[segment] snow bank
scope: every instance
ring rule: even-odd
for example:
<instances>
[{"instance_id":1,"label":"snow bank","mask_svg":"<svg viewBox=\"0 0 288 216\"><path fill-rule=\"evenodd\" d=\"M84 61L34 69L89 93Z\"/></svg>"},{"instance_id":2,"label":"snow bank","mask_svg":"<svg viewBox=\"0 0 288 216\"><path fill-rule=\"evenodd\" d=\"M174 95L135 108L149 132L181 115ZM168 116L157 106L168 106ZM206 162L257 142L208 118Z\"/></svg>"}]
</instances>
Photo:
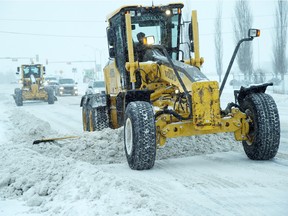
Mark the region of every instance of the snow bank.
<instances>
[{"instance_id":1,"label":"snow bank","mask_svg":"<svg viewBox=\"0 0 288 216\"><path fill-rule=\"evenodd\" d=\"M149 199L148 195L132 182L126 179L119 179L115 174L103 171L101 166L94 165L122 163L129 170L126 160L123 147L123 128L113 130L108 128L100 132L87 132L76 134L80 138L68 139L52 143L42 143L32 146L33 140L45 137L60 137L69 135L61 134L51 128L50 124L37 118L28 112L16 108L10 111L10 126L14 133L7 145L2 145L0 171L0 197L4 199L22 197L28 206L41 208L32 208L31 212L47 212L52 215L69 210L69 215L81 215L81 208L89 208L93 205L100 207L93 213L103 215L107 210L101 209L102 204L109 202L109 215L121 214L132 215L137 211L137 215L150 215L149 208L154 205L156 209L159 201ZM200 154L204 154L222 151L238 150L240 145L234 141L230 134L211 135L170 139L165 147L158 149L157 160L169 158L185 157ZM133 206L133 213L130 208L122 207L129 204L125 197L135 197L135 193L140 197L130 201L129 206ZM169 206L162 202L158 211L168 212ZM120 198L111 199L111 193ZM126 190L122 198L121 195L122 190Z\"/></svg>"},{"instance_id":2,"label":"snow bank","mask_svg":"<svg viewBox=\"0 0 288 216\"><path fill-rule=\"evenodd\" d=\"M50 127L49 123L41 120L26 112L19 113L16 108L10 117L13 124L19 130L19 134L12 139L13 142L18 143L28 143L28 147L40 153L50 157L56 157L63 156L90 163L95 165L98 164L102 164L121 163L126 162L123 146L123 127L115 130L108 128L98 132L86 132L72 135L78 135L79 139L68 139L52 143L44 143L36 145L29 145L36 139L40 139L44 137L64 137L69 135L67 134L59 134ZM219 152L242 149L241 142L236 142L234 139L233 134L229 133L214 134L190 137L184 137L169 139L164 147L157 150L157 159L175 158L191 156L199 154L210 154L215 152Z\"/></svg>"}]
</instances>

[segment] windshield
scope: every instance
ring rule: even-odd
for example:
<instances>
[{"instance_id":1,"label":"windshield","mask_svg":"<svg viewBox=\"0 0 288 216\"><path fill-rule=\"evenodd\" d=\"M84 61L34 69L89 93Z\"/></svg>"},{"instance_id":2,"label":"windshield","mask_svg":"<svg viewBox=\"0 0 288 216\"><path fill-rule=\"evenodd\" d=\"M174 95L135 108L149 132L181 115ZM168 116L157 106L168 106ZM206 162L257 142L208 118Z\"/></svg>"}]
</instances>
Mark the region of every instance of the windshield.
<instances>
[{"instance_id":1,"label":"windshield","mask_svg":"<svg viewBox=\"0 0 288 216\"><path fill-rule=\"evenodd\" d=\"M171 50L173 48L178 48L178 28L179 14L171 14L168 16L164 13L157 13L153 14L149 13L145 14L145 13L140 16L131 17L132 23L132 37L134 42L138 43L137 34L142 31L146 36L154 36L156 46L157 45L161 45L165 46L167 50ZM175 60L176 56L172 55Z\"/></svg>"},{"instance_id":2,"label":"windshield","mask_svg":"<svg viewBox=\"0 0 288 216\"><path fill-rule=\"evenodd\" d=\"M73 79L60 79L59 82L59 84L74 84L75 83Z\"/></svg>"},{"instance_id":3,"label":"windshield","mask_svg":"<svg viewBox=\"0 0 288 216\"><path fill-rule=\"evenodd\" d=\"M30 77L32 75L37 78L41 77L40 76L40 66L38 65L30 65L28 66L23 66L23 73L24 77Z\"/></svg>"},{"instance_id":4,"label":"windshield","mask_svg":"<svg viewBox=\"0 0 288 216\"><path fill-rule=\"evenodd\" d=\"M139 24L135 24L135 29L136 30L132 31L132 37L135 42L138 42L137 35L139 32L143 32L147 38L147 36L154 36L155 42L155 44L161 44L161 40L160 33L161 35L160 28L160 23L159 21L158 25L150 26L140 26Z\"/></svg>"}]
</instances>

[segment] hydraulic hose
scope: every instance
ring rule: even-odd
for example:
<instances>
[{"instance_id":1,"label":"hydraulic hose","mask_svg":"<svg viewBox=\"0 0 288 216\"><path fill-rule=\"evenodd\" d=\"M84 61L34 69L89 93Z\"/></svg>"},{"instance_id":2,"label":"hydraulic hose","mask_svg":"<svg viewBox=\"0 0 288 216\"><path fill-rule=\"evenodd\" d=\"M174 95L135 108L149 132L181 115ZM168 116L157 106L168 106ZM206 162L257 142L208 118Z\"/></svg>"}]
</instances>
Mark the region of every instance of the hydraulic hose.
<instances>
[{"instance_id":1,"label":"hydraulic hose","mask_svg":"<svg viewBox=\"0 0 288 216\"><path fill-rule=\"evenodd\" d=\"M189 115L188 117L184 117L175 112L176 111L170 110L164 110L157 113L156 112L155 118L162 114L166 113L167 114L171 114L180 120L187 120L192 118L192 100L191 96L188 91L174 64L165 47L161 45L155 45L154 47L159 49L163 51L164 54L172 68L180 84L184 91L184 93L188 101L189 111ZM156 114L161 113L158 115Z\"/></svg>"}]
</instances>

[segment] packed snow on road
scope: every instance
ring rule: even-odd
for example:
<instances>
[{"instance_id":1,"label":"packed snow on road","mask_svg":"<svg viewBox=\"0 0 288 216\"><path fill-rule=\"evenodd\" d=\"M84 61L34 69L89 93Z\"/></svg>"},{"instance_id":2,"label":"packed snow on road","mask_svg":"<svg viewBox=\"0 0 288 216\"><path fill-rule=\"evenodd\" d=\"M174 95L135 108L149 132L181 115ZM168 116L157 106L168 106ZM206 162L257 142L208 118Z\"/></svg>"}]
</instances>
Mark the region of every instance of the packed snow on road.
<instances>
[{"instance_id":1,"label":"packed snow on road","mask_svg":"<svg viewBox=\"0 0 288 216\"><path fill-rule=\"evenodd\" d=\"M279 110L281 125L281 138L279 151L275 158L269 161L253 161L248 159L244 152L241 142L234 141L233 134L217 134L171 139L167 143L165 147L157 150L157 159L153 169L144 171L135 171L130 169L127 163L123 147L123 127L116 130L108 129L98 132L82 132L82 126L80 102L81 96L60 96L53 106L43 102L24 102L23 107L17 107L11 95L16 85L4 85L0 86L0 148L0 215L6 216L19 215L92 215L106 216L123 215L128 216L217 215L288 215L288 109L287 105L288 95L271 94L275 100ZM76 136L78 138L41 143L33 145L34 140L45 138ZM225 103L233 101L233 89L223 92Z\"/></svg>"}]
</instances>

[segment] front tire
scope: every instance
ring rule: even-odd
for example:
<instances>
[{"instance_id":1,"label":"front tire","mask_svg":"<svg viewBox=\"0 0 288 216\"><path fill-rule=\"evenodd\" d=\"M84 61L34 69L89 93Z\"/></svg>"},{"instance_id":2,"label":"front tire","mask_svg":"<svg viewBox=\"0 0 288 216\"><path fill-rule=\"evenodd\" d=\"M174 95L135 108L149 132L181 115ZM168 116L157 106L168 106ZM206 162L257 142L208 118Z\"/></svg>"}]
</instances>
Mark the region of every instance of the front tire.
<instances>
[{"instance_id":1,"label":"front tire","mask_svg":"<svg viewBox=\"0 0 288 216\"><path fill-rule=\"evenodd\" d=\"M241 110L247 114L247 116L251 118L252 122L249 123L249 135L248 133L249 140L242 142L245 152L248 157L253 160L268 160L274 158L278 151L280 140L280 123L278 111L276 104L274 100L270 95L263 93L254 93L246 96L243 102L240 106Z\"/></svg>"},{"instance_id":2,"label":"front tire","mask_svg":"<svg viewBox=\"0 0 288 216\"><path fill-rule=\"evenodd\" d=\"M126 109L125 115L124 128L124 147L127 160L129 165L131 169L136 170L145 170L150 169L154 166L156 155L156 132L154 116L153 109L151 105L147 102L139 101L129 103Z\"/></svg>"}]
</instances>

